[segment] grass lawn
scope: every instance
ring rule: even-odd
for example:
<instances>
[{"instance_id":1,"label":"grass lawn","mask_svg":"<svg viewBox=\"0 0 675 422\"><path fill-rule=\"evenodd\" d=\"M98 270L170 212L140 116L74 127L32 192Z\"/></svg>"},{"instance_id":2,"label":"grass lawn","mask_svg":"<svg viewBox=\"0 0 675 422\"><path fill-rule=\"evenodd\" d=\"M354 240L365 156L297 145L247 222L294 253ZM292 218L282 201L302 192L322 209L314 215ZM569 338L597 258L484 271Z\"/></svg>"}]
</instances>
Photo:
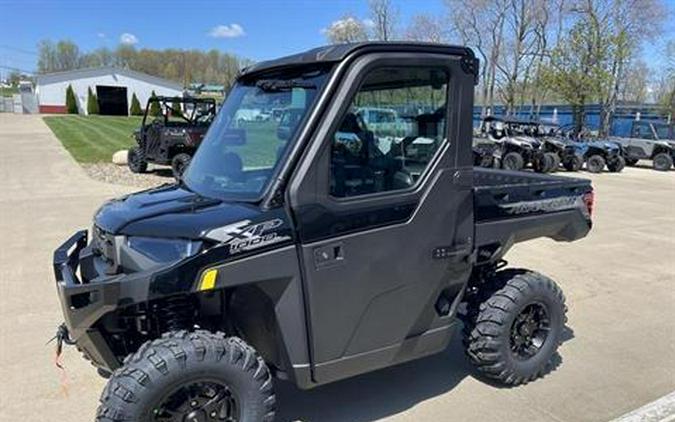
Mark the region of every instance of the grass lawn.
<instances>
[{"instance_id":1,"label":"grass lawn","mask_svg":"<svg viewBox=\"0 0 675 422\"><path fill-rule=\"evenodd\" d=\"M4 87L0 88L0 97L10 97L14 95L19 93L19 91L18 87L11 87L7 88Z\"/></svg>"},{"instance_id":2,"label":"grass lawn","mask_svg":"<svg viewBox=\"0 0 675 422\"><path fill-rule=\"evenodd\" d=\"M64 146L78 162L84 163L105 162L111 162L113 153L122 149L127 149L135 144L132 134L140 125L141 117L107 116L89 116L69 115L67 116L54 116L44 117L45 122Z\"/></svg>"}]
</instances>

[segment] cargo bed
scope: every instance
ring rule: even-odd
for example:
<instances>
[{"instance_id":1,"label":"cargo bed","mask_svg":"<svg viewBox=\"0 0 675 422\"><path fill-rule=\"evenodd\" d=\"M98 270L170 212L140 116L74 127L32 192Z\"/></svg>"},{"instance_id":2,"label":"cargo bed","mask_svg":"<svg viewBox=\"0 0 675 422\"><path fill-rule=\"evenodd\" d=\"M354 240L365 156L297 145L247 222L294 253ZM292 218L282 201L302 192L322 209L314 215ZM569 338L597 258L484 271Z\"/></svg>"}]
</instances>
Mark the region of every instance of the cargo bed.
<instances>
[{"instance_id":1,"label":"cargo bed","mask_svg":"<svg viewBox=\"0 0 675 422\"><path fill-rule=\"evenodd\" d=\"M479 253L479 262L499 260L514 243L540 237L548 237L558 241L572 241L585 236L591 228L592 188L589 180L524 172L516 172L478 168L474 168L474 191L475 243Z\"/></svg>"}]
</instances>

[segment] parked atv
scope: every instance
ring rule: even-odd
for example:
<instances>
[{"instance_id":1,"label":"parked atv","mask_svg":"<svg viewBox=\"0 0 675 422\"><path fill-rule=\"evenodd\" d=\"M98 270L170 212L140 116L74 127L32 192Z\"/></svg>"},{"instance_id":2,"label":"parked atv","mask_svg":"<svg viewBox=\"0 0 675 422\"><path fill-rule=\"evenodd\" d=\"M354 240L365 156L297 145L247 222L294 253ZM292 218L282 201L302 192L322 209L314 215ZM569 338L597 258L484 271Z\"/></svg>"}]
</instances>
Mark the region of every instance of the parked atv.
<instances>
[{"instance_id":1,"label":"parked atv","mask_svg":"<svg viewBox=\"0 0 675 422\"><path fill-rule=\"evenodd\" d=\"M214 99L183 98L154 96L149 99L146 107L141 126L134 134L136 141L138 145L128 151L128 166L133 173L145 173L148 163L152 163L171 166L175 178L180 178L200 144L216 113L216 104ZM151 115L152 110L158 108L162 112L157 116ZM180 109L173 108L180 104Z\"/></svg>"},{"instance_id":2,"label":"parked atv","mask_svg":"<svg viewBox=\"0 0 675 422\"><path fill-rule=\"evenodd\" d=\"M472 149L474 160L474 166L486 168L490 168L494 167L495 161L495 152L497 148L497 144L486 137L473 137Z\"/></svg>"},{"instance_id":3,"label":"parked atv","mask_svg":"<svg viewBox=\"0 0 675 422\"><path fill-rule=\"evenodd\" d=\"M576 133L574 125L566 125L558 128L555 132L555 137L563 148L559 153L563 167L568 171L579 171L586 163L586 169L592 173L599 173L603 171L606 166L609 172L621 172L626 164L621 146L609 139L604 140L593 138L590 131L584 127L579 133Z\"/></svg>"},{"instance_id":4,"label":"parked atv","mask_svg":"<svg viewBox=\"0 0 675 422\"><path fill-rule=\"evenodd\" d=\"M481 131L492 141L496 144L495 155L495 165L504 169L518 171L523 169L530 165L537 173L548 173L554 170L557 161L555 155L541 150L541 142L536 139L536 124L530 121L511 118L501 118L493 116L488 116L482 121Z\"/></svg>"},{"instance_id":5,"label":"parked atv","mask_svg":"<svg viewBox=\"0 0 675 422\"><path fill-rule=\"evenodd\" d=\"M625 152L626 158L626 163L631 166L636 164L641 159L647 159L652 160L654 170L667 171L672 168L675 157L675 141L673 135L673 125L664 122L646 121L642 120L640 121L634 121L632 125L630 138L615 137L611 140L621 144Z\"/></svg>"}]
</instances>

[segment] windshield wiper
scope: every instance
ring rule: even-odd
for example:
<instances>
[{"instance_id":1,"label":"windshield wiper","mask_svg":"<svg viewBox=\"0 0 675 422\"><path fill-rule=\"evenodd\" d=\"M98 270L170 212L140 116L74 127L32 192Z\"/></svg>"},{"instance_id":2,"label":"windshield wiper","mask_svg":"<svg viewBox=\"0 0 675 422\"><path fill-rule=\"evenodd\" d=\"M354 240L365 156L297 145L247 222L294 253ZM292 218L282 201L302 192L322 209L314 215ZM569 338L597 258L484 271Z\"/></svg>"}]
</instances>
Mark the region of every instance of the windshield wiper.
<instances>
[{"instance_id":1,"label":"windshield wiper","mask_svg":"<svg viewBox=\"0 0 675 422\"><path fill-rule=\"evenodd\" d=\"M293 88L316 89L316 85L312 83L295 80L260 80L255 83L257 88L267 92L273 92L284 91L289 90Z\"/></svg>"}]
</instances>

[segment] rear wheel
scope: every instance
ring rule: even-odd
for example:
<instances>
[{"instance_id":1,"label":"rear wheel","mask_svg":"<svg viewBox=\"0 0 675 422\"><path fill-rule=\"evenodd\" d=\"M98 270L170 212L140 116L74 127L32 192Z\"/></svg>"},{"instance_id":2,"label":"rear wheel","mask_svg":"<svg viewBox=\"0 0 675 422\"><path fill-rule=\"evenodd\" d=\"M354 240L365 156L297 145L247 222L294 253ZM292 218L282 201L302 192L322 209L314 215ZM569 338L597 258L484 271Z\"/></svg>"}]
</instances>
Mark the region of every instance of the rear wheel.
<instances>
[{"instance_id":1,"label":"rear wheel","mask_svg":"<svg viewBox=\"0 0 675 422\"><path fill-rule=\"evenodd\" d=\"M617 173L622 171L625 167L626 163L624 158L620 156L617 156L617 157L607 163L607 167L610 172L612 172Z\"/></svg>"},{"instance_id":2,"label":"rear wheel","mask_svg":"<svg viewBox=\"0 0 675 422\"><path fill-rule=\"evenodd\" d=\"M556 172L559 170L561 162L561 160L560 156L556 153L549 153L552 155L553 161L553 165L551 171L552 172Z\"/></svg>"},{"instance_id":3,"label":"rear wheel","mask_svg":"<svg viewBox=\"0 0 675 422\"><path fill-rule=\"evenodd\" d=\"M566 157L562 162L563 166L567 171L571 171L576 172L582 168L584 161L582 156L578 154L574 154Z\"/></svg>"},{"instance_id":4,"label":"rear wheel","mask_svg":"<svg viewBox=\"0 0 675 422\"><path fill-rule=\"evenodd\" d=\"M478 293L468 300L467 312L464 331L464 343L468 357L481 374L508 385L518 385L526 383L544 375L552 366L554 354L561 343L566 321L566 309L564 295L558 286L550 279L532 271L511 269L499 272L479 287Z\"/></svg>"},{"instance_id":5,"label":"rear wheel","mask_svg":"<svg viewBox=\"0 0 675 422\"><path fill-rule=\"evenodd\" d=\"M669 154L665 153L658 153L653 159L653 169L660 171L668 171L673 165L673 158Z\"/></svg>"},{"instance_id":6,"label":"rear wheel","mask_svg":"<svg viewBox=\"0 0 675 422\"><path fill-rule=\"evenodd\" d=\"M213 421L250 422L273 421L275 412L275 397L270 373L265 363L251 347L238 338L227 338L223 333L177 331L165 334L162 338L145 343L137 352L125 360L125 364L112 375L102 394L96 420L100 422L144 421Z\"/></svg>"},{"instance_id":7,"label":"rear wheel","mask_svg":"<svg viewBox=\"0 0 675 422\"><path fill-rule=\"evenodd\" d=\"M130 170L134 173L144 173L147 171L147 167L148 163L145 159L145 155L140 147L134 147L129 149L127 155L127 164Z\"/></svg>"},{"instance_id":8,"label":"rear wheel","mask_svg":"<svg viewBox=\"0 0 675 422\"><path fill-rule=\"evenodd\" d=\"M514 152L509 152L503 157L502 162L502 167L507 170L518 171L522 170L524 166L524 159L520 153Z\"/></svg>"},{"instance_id":9,"label":"rear wheel","mask_svg":"<svg viewBox=\"0 0 675 422\"><path fill-rule=\"evenodd\" d=\"M586 167L589 172L594 173L600 173L603 171L606 164L604 157L600 155L592 155L587 159L586 163Z\"/></svg>"},{"instance_id":10,"label":"rear wheel","mask_svg":"<svg viewBox=\"0 0 675 422\"><path fill-rule=\"evenodd\" d=\"M172 172L174 177L178 180L181 178L184 172L189 164L191 160L191 155L184 153L180 153L173 157L171 164Z\"/></svg>"}]
</instances>

